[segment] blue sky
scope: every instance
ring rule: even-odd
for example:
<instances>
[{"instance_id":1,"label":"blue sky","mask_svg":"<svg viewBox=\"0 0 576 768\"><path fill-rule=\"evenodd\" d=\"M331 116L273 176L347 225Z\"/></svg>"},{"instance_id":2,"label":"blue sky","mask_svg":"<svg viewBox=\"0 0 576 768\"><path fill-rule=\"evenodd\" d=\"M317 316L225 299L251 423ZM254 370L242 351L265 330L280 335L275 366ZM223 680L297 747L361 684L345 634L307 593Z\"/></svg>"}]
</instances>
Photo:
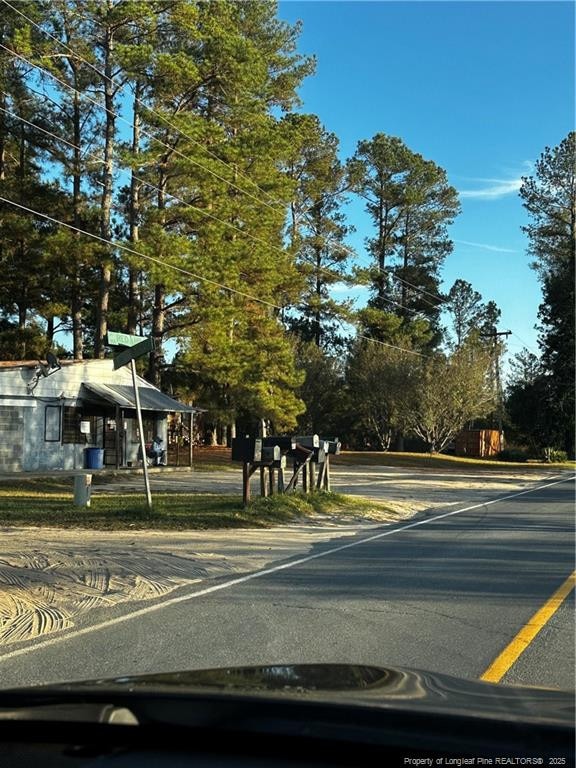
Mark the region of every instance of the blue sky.
<instances>
[{"instance_id":1,"label":"blue sky","mask_svg":"<svg viewBox=\"0 0 576 768\"><path fill-rule=\"evenodd\" d=\"M517 192L521 176L529 174L545 146L556 146L574 127L574 3L562 2L483 2L479 0L435 2L379 2L296 0L279 3L279 17L290 22L303 21L299 50L317 57L317 72L301 86L302 111L316 113L326 127L340 138L342 159L354 154L357 142L381 132L398 136L412 149L446 169L450 183L460 191L462 212L449 232L456 245L443 270L444 288L449 288L458 277L469 281L485 300L495 300L502 311L501 329L514 331L508 343L512 355L525 344L537 351L537 311L541 296L534 271L530 269L522 227L528 221ZM370 234L370 223L358 202L348 207L350 221L358 229L348 242L362 256L364 238Z\"/></svg>"}]
</instances>

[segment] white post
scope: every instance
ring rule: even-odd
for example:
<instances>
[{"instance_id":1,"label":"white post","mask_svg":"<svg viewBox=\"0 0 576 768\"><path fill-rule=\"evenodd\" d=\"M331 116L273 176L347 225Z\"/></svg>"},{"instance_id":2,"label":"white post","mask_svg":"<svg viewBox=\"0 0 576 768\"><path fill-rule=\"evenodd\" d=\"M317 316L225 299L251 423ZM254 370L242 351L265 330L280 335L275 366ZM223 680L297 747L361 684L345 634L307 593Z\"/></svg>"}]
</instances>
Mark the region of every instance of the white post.
<instances>
[{"instance_id":1,"label":"white post","mask_svg":"<svg viewBox=\"0 0 576 768\"><path fill-rule=\"evenodd\" d=\"M80 507L90 507L91 491L92 474L85 473L74 476L74 505Z\"/></svg>"},{"instance_id":2,"label":"white post","mask_svg":"<svg viewBox=\"0 0 576 768\"><path fill-rule=\"evenodd\" d=\"M145 442L142 418L139 394L137 382L137 378L135 360L131 359L130 363L131 367L136 409L140 440L140 449L143 461L143 470L148 509L152 510L152 500L149 480Z\"/></svg>"}]
</instances>

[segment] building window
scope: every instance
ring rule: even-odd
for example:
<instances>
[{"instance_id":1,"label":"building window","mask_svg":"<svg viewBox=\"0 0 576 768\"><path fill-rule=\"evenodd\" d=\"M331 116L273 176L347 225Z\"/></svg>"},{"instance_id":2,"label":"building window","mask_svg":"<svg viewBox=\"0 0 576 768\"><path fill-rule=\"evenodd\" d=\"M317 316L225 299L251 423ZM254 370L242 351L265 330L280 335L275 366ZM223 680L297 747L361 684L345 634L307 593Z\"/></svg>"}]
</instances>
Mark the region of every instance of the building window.
<instances>
[{"instance_id":1,"label":"building window","mask_svg":"<svg viewBox=\"0 0 576 768\"><path fill-rule=\"evenodd\" d=\"M82 409L73 407L64 407L64 411L62 435L62 442L67 443L84 444L89 443L95 434L95 430L96 420L94 416L89 416L83 415ZM90 422L90 430L86 431L86 423Z\"/></svg>"},{"instance_id":2,"label":"building window","mask_svg":"<svg viewBox=\"0 0 576 768\"><path fill-rule=\"evenodd\" d=\"M44 438L45 442L60 442L61 424L61 410L60 406L47 405L45 409L45 433Z\"/></svg>"}]
</instances>

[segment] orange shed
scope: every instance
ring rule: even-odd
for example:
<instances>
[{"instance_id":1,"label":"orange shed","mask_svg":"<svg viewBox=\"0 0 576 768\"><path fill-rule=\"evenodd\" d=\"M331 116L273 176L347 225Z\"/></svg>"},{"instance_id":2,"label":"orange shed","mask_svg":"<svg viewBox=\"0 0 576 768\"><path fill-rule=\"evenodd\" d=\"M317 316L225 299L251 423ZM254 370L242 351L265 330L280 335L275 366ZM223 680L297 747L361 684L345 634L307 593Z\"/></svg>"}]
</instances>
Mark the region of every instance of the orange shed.
<instances>
[{"instance_id":1,"label":"orange shed","mask_svg":"<svg viewBox=\"0 0 576 768\"><path fill-rule=\"evenodd\" d=\"M455 439L455 453L459 456L466 456L474 458L484 458L497 455L504 447L503 433L493 429L479 429L475 430L463 430Z\"/></svg>"}]
</instances>

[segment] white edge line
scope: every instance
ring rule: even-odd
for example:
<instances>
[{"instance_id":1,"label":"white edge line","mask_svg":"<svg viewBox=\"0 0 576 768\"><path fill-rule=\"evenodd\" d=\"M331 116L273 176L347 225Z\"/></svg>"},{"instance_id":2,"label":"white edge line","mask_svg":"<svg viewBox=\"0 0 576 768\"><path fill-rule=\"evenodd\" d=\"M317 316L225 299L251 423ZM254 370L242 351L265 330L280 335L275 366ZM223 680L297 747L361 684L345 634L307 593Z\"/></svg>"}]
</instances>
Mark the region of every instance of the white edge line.
<instances>
[{"instance_id":1,"label":"white edge line","mask_svg":"<svg viewBox=\"0 0 576 768\"><path fill-rule=\"evenodd\" d=\"M461 513L538 491L559 484L576 479L576 475L572 477L566 477L557 481L502 497L482 502L460 509L441 514L427 519L415 522L318 553L252 573L229 581L145 607L124 615L110 619L94 625L44 640L32 646L19 649L0 656L0 662L43 649L67 640L76 638L156 611L240 584L323 557L413 528L428 524Z\"/></svg>"}]
</instances>

